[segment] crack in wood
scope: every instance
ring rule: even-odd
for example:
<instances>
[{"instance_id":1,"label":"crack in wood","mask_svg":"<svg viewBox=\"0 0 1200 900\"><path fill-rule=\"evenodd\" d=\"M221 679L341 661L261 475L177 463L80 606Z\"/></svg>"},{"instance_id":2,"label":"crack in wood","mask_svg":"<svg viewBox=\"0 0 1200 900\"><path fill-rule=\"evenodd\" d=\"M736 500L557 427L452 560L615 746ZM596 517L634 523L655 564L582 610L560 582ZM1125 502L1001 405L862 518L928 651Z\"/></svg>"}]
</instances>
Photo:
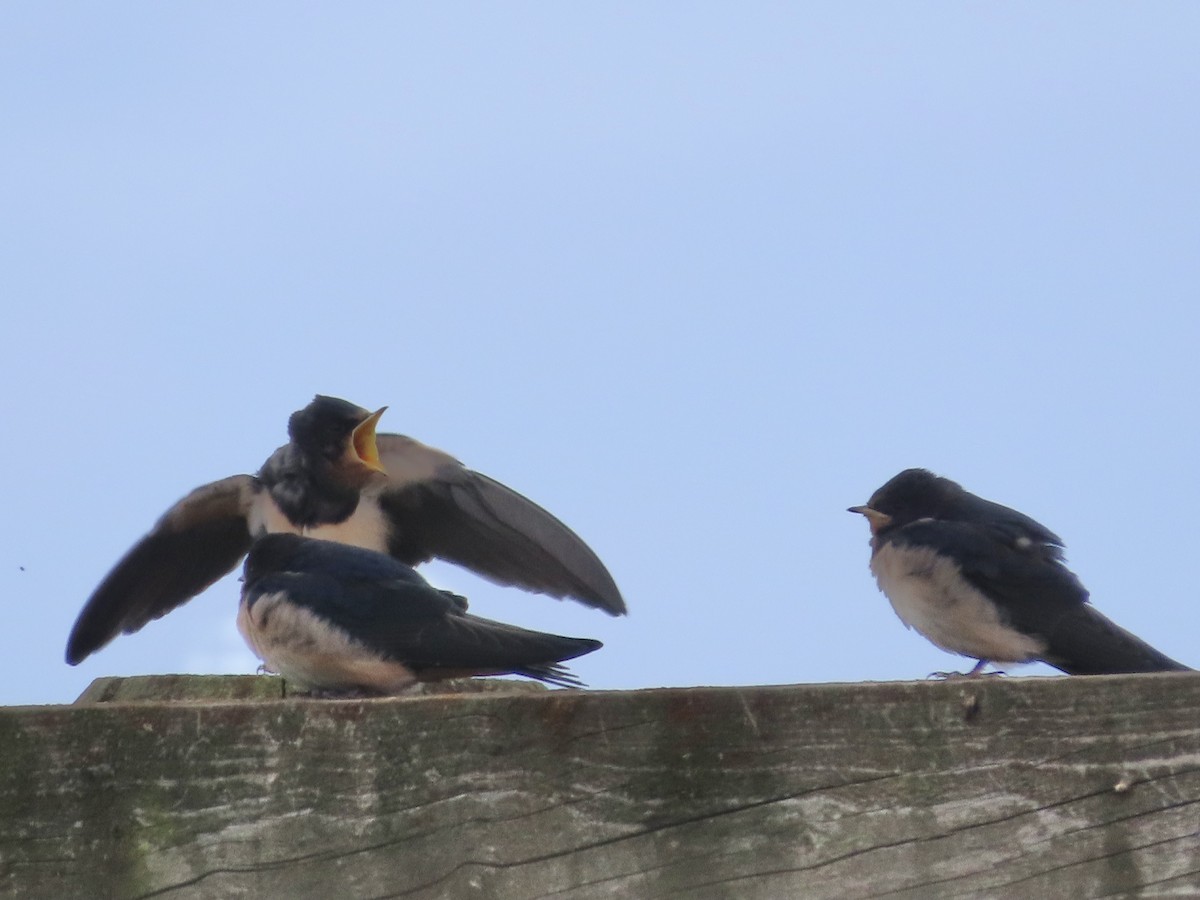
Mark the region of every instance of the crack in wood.
<instances>
[{"instance_id":1,"label":"crack in wood","mask_svg":"<svg viewBox=\"0 0 1200 900\"><path fill-rule=\"evenodd\" d=\"M434 887L451 879L463 868L476 867L494 870L506 870L558 860L574 855L608 847L625 842L651 836L674 829L717 819L800 798L830 789L822 787L766 799L704 814L677 820L641 829L632 833L577 846L553 853L510 861L493 862L476 860L464 860L444 875L432 881L395 894L388 894L388 898L405 897ZM894 777L892 774L836 786L841 787L859 786Z\"/></svg>"},{"instance_id":2,"label":"crack in wood","mask_svg":"<svg viewBox=\"0 0 1200 900\"><path fill-rule=\"evenodd\" d=\"M1010 887L1028 882L1058 872L1066 871L1099 862L1116 859L1160 846L1164 846L1190 839L1194 840L1198 836L1194 833L1189 835L1182 835L1128 847L1056 866L1052 866L1023 877L992 886L993 888Z\"/></svg>"}]
</instances>

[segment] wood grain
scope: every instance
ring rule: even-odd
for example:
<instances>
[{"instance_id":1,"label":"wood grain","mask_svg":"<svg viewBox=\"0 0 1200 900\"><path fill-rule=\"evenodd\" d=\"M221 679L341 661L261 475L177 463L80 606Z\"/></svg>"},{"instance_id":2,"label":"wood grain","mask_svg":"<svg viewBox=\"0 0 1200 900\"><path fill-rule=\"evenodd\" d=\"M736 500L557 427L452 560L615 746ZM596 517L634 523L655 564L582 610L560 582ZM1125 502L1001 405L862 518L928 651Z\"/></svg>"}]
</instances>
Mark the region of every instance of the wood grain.
<instances>
[{"instance_id":1,"label":"wood grain","mask_svg":"<svg viewBox=\"0 0 1200 900\"><path fill-rule=\"evenodd\" d=\"M982 896L1004 898L1200 895L1200 673L1160 675L595 692L506 690L381 700L324 701L289 698L260 678L213 688L223 700L205 700L201 678L190 703L179 682L169 684L170 702L142 700L0 709L0 892L15 897L559 898L814 898Z\"/></svg>"}]
</instances>

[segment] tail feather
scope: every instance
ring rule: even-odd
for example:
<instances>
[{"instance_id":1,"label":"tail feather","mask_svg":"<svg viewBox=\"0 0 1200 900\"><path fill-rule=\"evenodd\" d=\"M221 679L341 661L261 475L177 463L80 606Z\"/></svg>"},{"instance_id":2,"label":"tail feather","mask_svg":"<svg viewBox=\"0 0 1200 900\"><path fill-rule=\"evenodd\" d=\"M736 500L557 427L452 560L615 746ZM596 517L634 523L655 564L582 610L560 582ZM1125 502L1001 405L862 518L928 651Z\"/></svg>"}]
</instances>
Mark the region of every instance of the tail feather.
<instances>
[{"instance_id":1,"label":"tail feather","mask_svg":"<svg viewBox=\"0 0 1200 900\"><path fill-rule=\"evenodd\" d=\"M513 673L531 678L552 685L568 688L587 688L585 684L565 666L555 663L531 665L515 669Z\"/></svg>"},{"instance_id":2,"label":"tail feather","mask_svg":"<svg viewBox=\"0 0 1200 900\"><path fill-rule=\"evenodd\" d=\"M562 663L567 660L587 654L601 647L601 642L593 639L560 637L555 635L537 635L542 645L541 651L546 653L546 662L520 664L512 669L514 674L518 674L561 687L582 688L587 686Z\"/></svg>"},{"instance_id":3,"label":"tail feather","mask_svg":"<svg viewBox=\"0 0 1200 900\"><path fill-rule=\"evenodd\" d=\"M1061 619L1048 637L1048 649L1044 657L1046 662L1069 674L1083 675L1141 673L1169 671L1191 671L1189 667L1165 655L1135 635L1117 625L1089 604L1083 604L1072 614Z\"/></svg>"}]
</instances>

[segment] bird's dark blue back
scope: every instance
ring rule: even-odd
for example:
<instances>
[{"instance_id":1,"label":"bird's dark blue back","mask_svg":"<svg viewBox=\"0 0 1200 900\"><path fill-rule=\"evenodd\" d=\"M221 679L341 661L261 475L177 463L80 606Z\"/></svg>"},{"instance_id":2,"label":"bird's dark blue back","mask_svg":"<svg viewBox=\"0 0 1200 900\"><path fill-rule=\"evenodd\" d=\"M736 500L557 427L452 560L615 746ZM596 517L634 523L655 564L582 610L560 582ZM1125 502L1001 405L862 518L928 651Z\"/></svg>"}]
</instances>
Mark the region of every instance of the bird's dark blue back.
<instances>
[{"instance_id":1,"label":"bird's dark blue back","mask_svg":"<svg viewBox=\"0 0 1200 900\"><path fill-rule=\"evenodd\" d=\"M291 604L310 610L358 639L385 650L391 647L397 633L407 633L425 623L464 613L466 601L432 587L412 569L390 557L366 549L289 534L273 534L262 537L252 547L246 563L245 600L251 608L262 596L283 592Z\"/></svg>"},{"instance_id":2,"label":"bird's dark blue back","mask_svg":"<svg viewBox=\"0 0 1200 900\"><path fill-rule=\"evenodd\" d=\"M412 568L390 556L350 545L301 537L293 534L280 533L265 535L252 546L246 562L246 583L273 572L288 572L313 575L328 575L335 572L339 579L379 582L398 581L429 588L428 582Z\"/></svg>"}]
</instances>

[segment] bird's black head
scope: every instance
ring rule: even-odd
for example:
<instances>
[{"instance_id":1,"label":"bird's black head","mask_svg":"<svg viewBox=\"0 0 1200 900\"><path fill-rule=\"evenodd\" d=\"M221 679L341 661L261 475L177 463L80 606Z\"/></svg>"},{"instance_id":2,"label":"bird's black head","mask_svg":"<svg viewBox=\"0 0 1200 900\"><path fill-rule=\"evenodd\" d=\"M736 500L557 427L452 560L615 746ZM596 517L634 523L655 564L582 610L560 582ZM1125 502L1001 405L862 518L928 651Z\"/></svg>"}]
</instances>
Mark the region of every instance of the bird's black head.
<instances>
[{"instance_id":1,"label":"bird's black head","mask_svg":"<svg viewBox=\"0 0 1200 900\"><path fill-rule=\"evenodd\" d=\"M375 471L383 471L376 445L375 427L386 407L373 413L339 398L318 395L307 407L292 414L289 420L288 433L293 443L310 459L323 461L333 465L342 464L354 469L363 468Z\"/></svg>"},{"instance_id":2,"label":"bird's black head","mask_svg":"<svg viewBox=\"0 0 1200 900\"><path fill-rule=\"evenodd\" d=\"M868 517L873 535L925 518L953 518L956 510L969 495L955 482L919 468L903 470L876 491L865 506L851 507L849 511L860 513Z\"/></svg>"},{"instance_id":3,"label":"bird's black head","mask_svg":"<svg viewBox=\"0 0 1200 900\"><path fill-rule=\"evenodd\" d=\"M294 533L270 533L261 537L252 544L243 568L243 582L248 585L253 583L264 575L276 572L287 571L289 562L311 541Z\"/></svg>"}]
</instances>

